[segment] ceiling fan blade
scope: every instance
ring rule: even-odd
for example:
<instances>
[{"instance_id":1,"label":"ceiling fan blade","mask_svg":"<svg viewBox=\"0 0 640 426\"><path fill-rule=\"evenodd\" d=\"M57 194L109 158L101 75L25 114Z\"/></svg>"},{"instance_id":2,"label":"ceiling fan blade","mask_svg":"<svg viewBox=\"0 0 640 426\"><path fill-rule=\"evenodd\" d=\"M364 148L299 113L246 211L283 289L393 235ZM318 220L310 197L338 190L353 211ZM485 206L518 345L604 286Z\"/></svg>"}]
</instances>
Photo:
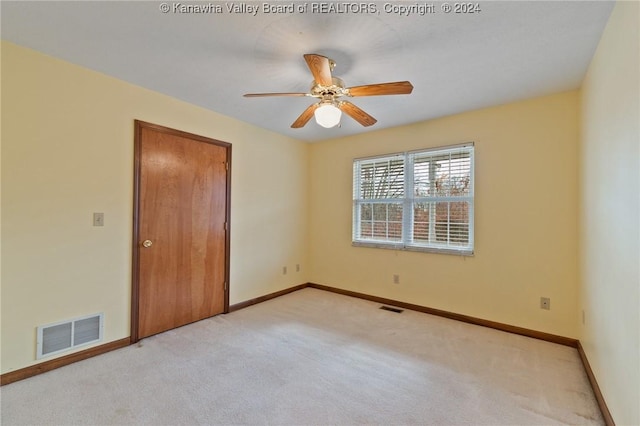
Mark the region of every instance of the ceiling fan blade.
<instances>
[{"instance_id":1,"label":"ceiling fan blade","mask_svg":"<svg viewBox=\"0 0 640 426\"><path fill-rule=\"evenodd\" d=\"M326 86L331 86L333 83L331 72L331 67L329 58L325 57L321 55L313 54L305 54L304 58L314 78L315 82L321 85Z\"/></svg>"},{"instance_id":2,"label":"ceiling fan blade","mask_svg":"<svg viewBox=\"0 0 640 426\"><path fill-rule=\"evenodd\" d=\"M314 112L318 107L320 103L314 103L304 110L302 114L297 118L291 126L291 128L299 128L304 127L314 114Z\"/></svg>"},{"instance_id":3,"label":"ceiling fan blade","mask_svg":"<svg viewBox=\"0 0 640 426\"><path fill-rule=\"evenodd\" d=\"M371 116L363 110L352 103L346 101L342 101L338 103L338 108L351 117L362 125L366 127L370 126L376 123L378 121L373 117Z\"/></svg>"},{"instance_id":4,"label":"ceiling fan blade","mask_svg":"<svg viewBox=\"0 0 640 426\"><path fill-rule=\"evenodd\" d=\"M295 97L304 96L311 96L310 94L306 93L249 93L242 96L247 97L261 97L282 96Z\"/></svg>"},{"instance_id":5,"label":"ceiling fan blade","mask_svg":"<svg viewBox=\"0 0 640 426\"><path fill-rule=\"evenodd\" d=\"M412 84L407 81L403 81L397 82L375 84L358 86L348 88L348 91L351 96L369 96L386 95L409 94L412 92L413 88Z\"/></svg>"}]
</instances>

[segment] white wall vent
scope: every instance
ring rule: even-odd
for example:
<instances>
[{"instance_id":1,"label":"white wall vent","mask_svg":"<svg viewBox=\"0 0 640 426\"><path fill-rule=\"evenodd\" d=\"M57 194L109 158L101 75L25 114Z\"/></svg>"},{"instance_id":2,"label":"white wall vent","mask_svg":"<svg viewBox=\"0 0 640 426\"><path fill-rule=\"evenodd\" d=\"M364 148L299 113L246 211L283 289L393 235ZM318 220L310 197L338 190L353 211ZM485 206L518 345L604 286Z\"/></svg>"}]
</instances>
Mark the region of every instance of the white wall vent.
<instances>
[{"instance_id":1,"label":"white wall vent","mask_svg":"<svg viewBox=\"0 0 640 426\"><path fill-rule=\"evenodd\" d=\"M103 339L103 313L86 316L41 326L37 326L37 359L51 355L60 353L76 347L100 341Z\"/></svg>"}]
</instances>

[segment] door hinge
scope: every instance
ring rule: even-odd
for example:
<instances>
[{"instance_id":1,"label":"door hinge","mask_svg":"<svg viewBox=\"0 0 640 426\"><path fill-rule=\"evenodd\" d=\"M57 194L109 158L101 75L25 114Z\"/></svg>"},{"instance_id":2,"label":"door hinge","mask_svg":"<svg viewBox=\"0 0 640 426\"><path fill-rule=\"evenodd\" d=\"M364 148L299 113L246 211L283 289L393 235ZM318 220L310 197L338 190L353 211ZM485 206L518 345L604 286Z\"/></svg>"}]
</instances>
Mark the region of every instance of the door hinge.
<instances>
[{"instance_id":1,"label":"door hinge","mask_svg":"<svg viewBox=\"0 0 640 426\"><path fill-rule=\"evenodd\" d=\"M226 292L228 288L228 284L225 280L224 285L224 289Z\"/></svg>"},{"instance_id":2,"label":"door hinge","mask_svg":"<svg viewBox=\"0 0 640 426\"><path fill-rule=\"evenodd\" d=\"M227 172L229 169L229 162L225 162L225 167Z\"/></svg>"},{"instance_id":3,"label":"door hinge","mask_svg":"<svg viewBox=\"0 0 640 426\"><path fill-rule=\"evenodd\" d=\"M228 229L228 222L224 222L224 226L223 226L225 231L229 230Z\"/></svg>"}]
</instances>

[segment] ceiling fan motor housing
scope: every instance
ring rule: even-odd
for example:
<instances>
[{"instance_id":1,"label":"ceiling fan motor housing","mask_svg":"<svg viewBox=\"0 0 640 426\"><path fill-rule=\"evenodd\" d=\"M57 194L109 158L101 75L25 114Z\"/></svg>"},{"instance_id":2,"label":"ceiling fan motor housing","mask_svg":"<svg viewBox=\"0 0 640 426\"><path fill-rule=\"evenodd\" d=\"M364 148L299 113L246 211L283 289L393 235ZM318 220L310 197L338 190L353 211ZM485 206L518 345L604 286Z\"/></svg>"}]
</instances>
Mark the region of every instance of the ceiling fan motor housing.
<instances>
[{"instance_id":1,"label":"ceiling fan motor housing","mask_svg":"<svg viewBox=\"0 0 640 426\"><path fill-rule=\"evenodd\" d=\"M311 95L315 97L325 98L330 96L331 97L338 97L348 95L348 92L342 79L338 77L332 77L332 85L328 86L324 86L318 83L314 80L310 91Z\"/></svg>"}]
</instances>

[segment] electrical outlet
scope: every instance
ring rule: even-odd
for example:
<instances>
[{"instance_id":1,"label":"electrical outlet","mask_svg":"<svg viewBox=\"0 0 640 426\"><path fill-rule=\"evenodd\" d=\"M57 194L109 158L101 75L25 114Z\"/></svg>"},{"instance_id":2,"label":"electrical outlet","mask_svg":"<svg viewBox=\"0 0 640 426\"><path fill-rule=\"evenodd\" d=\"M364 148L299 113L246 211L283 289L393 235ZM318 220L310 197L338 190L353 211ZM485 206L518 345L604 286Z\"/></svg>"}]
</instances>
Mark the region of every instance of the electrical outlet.
<instances>
[{"instance_id":1,"label":"electrical outlet","mask_svg":"<svg viewBox=\"0 0 640 426\"><path fill-rule=\"evenodd\" d=\"M285 266L283 266L282 271L283 275L286 275L287 273L287 267Z\"/></svg>"},{"instance_id":2,"label":"electrical outlet","mask_svg":"<svg viewBox=\"0 0 640 426\"><path fill-rule=\"evenodd\" d=\"M394 274L393 277L393 283L395 284L399 284L400 282L400 278L398 274Z\"/></svg>"},{"instance_id":3,"label":"electrical outlet","mask_svg":"<svg viewBox=\"0 0 640 426\"><path fill-rule=\"evenodd\" d=\"M296 264L296 272L300 272L300 264Z\"/></svg>"},{"instance_id":4,"label":"electrical outlet","mask_svg":"<svg viewBox=\"0 0 640 426\"><path fill-rule=\"evenodd\" d=\"M550 310L550 298L545 297L541 297L540 300L540 307L541 309Z\"/></svg>"},{"instance_id":5,"label":"electrical outlet","mask_svg":"<svg viewBox=\"0 0 640 426\"><path fill-rule=\"evenodd\" d=\"M104 226L104 213L98 212L94 213L93 214L93 226Z\"/></svg>"}]
</instances>

